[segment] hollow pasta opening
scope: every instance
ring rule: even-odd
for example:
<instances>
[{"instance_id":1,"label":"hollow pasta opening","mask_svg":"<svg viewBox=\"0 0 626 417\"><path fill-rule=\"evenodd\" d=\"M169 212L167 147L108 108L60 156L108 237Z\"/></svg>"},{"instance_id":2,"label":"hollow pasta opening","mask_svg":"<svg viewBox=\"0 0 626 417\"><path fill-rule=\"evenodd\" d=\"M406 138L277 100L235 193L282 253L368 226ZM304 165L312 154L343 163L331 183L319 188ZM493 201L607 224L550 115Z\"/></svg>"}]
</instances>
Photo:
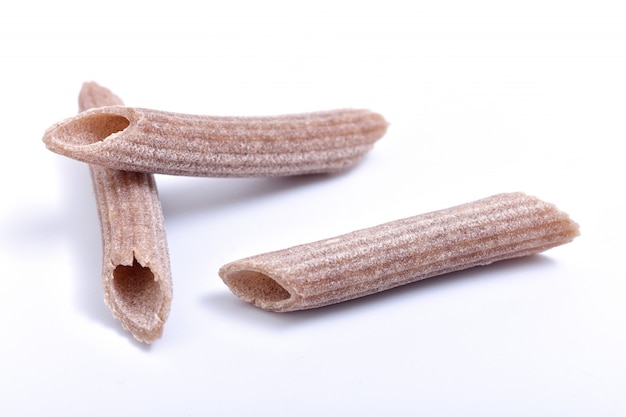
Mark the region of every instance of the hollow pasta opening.
<instances>
[{"instance_id":1,"label":"hollow pasta opening","mask_svg":"<svg viewBox=\"0 0 626 417\"><path fill-rule=\"evenodd\" d=\"M158 301L161 297L161 290L158 282L155 281L154 276L150 268L141 266L135 258L132 266L119 265L114 269L113 276L113 290L115 294L115 298L119 306L134 322L151 322L161 305Z\"/></svg>"},{"instance_id":2,"label":"hollow pasta opening","mask_svg":"<svg viewBox=\"0 0 626 417\"><path fill-rule=\"evenodd\" d=\"M88 116L79 118L64 127L68 134L64 135L64 140L70 143L73 142L78 145L86 145L95 143L103 140L115 133L122 131L130 125L130 120L122 115L106 113L96 113Z\"/></svg>"},{"instance_id":3,"label":"hollow pasta opening","mask_svg":"<svg viewBox=\"0 0 626 417\"><path fill-rule=\"evenodd\" d=\"M283 301L288 299L292 296L287 290L276 281L267 275L257 271L249 270L241 270L229 273L225 278L233 292L245 300L250 302L254 301L275 302Z\"/></svg>"}]
</instances>

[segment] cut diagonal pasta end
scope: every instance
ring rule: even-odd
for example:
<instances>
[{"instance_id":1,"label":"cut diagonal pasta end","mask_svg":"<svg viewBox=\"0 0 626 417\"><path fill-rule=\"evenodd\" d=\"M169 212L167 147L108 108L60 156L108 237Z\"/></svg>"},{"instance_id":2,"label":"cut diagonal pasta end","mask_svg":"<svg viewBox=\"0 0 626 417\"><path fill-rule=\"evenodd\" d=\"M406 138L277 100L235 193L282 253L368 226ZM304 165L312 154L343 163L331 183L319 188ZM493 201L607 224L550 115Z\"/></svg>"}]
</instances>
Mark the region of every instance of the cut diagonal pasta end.
<instances>
[{"instance_id":1,"label":"cut diagonal pasta end","mask_svg":"<svg viewBox=\"0 0 626 417\"><path fill-rule=\"evenodd\" d=\"M169 314L170 302L172 296L171 285L153 272L148 266L143 266L134 258L132 265L111 265L112 271L106 271L103 281L106 302L115 317L119 319L124 329L132 333L135 338L142 342L150 343L162 336L163 326Z\"/></svg>"},{"instance_id":2,"label":"cut diagonal pasta end","mask_svg":"<svg viewBox=\"0 0 626 417\"><path fill-rule=\"evenodd\" d=\"M264 309L279 311L295 301L298 297L290 292L286 287L282 285L268 273L253 268L247 269L239 265L236 267L225 267L220 270L220 275L232 291L236 295L245 301Z\"/></svg>"},{"instance_id":3,"label":"cut diagonal pasta end","mask_svg":"<svg viewBox=\"0 0 626 417\"><path fill-rule=\"evenodd\" d=\"M81 111L77 117L73 117L60 122L46 130L43 137L43 141L47 148L52 151L63 154L69 152L74 153L93 148L92 146L121 133L130 126L131 122L130 116L125 113L131 113L128 109L120 105L98 107Z\"/></svg>"}]
</instances>

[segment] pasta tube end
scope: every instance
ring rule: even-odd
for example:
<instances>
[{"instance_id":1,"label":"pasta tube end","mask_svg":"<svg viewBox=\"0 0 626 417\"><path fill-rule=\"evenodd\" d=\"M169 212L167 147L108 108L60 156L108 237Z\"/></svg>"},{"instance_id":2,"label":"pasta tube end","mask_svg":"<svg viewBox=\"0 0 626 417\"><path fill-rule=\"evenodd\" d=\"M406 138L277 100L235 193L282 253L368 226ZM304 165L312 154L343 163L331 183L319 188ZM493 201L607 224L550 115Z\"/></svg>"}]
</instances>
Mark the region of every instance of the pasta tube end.
<instances>
[{"instance_id":1,"label":"pasta tube end","mask_svg":"<svg viewBox=\"0 0 626 417\"><path fill-rule=\"evenodd\" d=\"M287 307L294 301L295 297L287 288L267 273L253 268L246 268L237 263L232 263L222 267L218 273L224 282L235 295L247 302L266 310L281 312L291 310Z\"/></svg>"},{"instance_id":2,"label":"pasta tube end","mask_svg":"<svg viewBox=\"0 0 626 417\"><path fill-rule=\"evenodd\" d=\"M170 286L156 275L149 267L143 266L134 259L132 266L120 265L114 266L112 273L106 275L104 285L106 302L112 311L114 316L119 319L125 329L141 342L150 343L161 337L163 331L163 327L169 313L172 297L172 292Z\"/></svg>"},{"instance_id":3,"label":"pasta tube end","mask_svg":"<svg viewBox=\"0 0 626 417\"><path fill-rule=\"evenodd\" d=\"M100 142L122 132L130 126L131 120L121 112L116 110L123 109L123 107L102 107L84 111L75 116L62 121L47 129L43 137L43 141L47 148L56 153L76 159L85 161L85 152L89 153L89 146Z\"/></svg>"}]
</instances>

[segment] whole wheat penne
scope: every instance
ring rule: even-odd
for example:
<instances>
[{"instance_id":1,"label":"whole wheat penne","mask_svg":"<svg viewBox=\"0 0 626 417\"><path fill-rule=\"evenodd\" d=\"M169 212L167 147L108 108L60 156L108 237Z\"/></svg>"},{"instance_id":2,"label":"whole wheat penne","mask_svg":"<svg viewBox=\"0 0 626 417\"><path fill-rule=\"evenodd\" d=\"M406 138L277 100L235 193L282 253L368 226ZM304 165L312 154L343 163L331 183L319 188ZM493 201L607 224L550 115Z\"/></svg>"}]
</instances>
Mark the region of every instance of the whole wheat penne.
<instances>
[{"instance_id":1,"label":"whole wheat penne","mask_svg":"<svg viewBox=\"0 0 626 417\"><path fill-rule=\"evenodd\" d=\"M371 294L430 277L479 265L486 265L496 261L533 254L572 241L579 233L578 225L553 205L521 193L510 193L497 195L456 207L395 221L333 238L238 260L221 267L219 275L234 294L246 301L267 310L282 312L320 307Z\"/></svg>"},{"instance_id":2,"label":"whole wheat penne","mask_svg":"<svg viewBox=\"0 0 626 417\"><path fill-rule=\"evenodd\" d=\"M96 165L90 165L90 169L100 222L103 248L103 259L102 280L105 301L114 315L137 340L148 343L152 342L161 336L164 324L169 314L172 298L172 282L164 221L153 174L132 172L111 169ZM109 90L91 81L83 85L79 95L79 111L99 106L123 104L121 100Z\"/></svg>"},{"instance_id":3,"label":"whole wheat penne","mask_svg":"<svg viewBox=\"0 0 626 417\"><path fill-rule=\"evenodd\" d=\"M337 172L348 169L362 159L386 130L387 123L382 116L367 110L348 109L304 114L269 117L222 117L189 115L139 108L115 106L90 110L56 124L46 131L43 140L50 150L78 160L121 170L191 176L240 177L279 176Z\"/></svg>"}]
</instances>

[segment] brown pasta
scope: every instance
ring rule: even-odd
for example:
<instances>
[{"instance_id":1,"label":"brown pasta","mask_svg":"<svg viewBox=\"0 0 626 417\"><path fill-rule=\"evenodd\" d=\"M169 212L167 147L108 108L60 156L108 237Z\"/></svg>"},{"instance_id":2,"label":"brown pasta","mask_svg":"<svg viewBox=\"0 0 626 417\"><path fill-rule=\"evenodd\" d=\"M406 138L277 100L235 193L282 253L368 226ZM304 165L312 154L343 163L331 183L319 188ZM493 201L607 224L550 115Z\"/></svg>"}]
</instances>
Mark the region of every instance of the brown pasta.
<instances>
[{"instance_id":1,"label":"brown pasta","mask_svg":"<svg viewBox=\"0 0 626 417\"><path fill-rule=\"evenodd\" d=\"M163 216L153 175L146 173L130 172L89 165L100 219L103 250L103 263L102 278L105 302L124 327L139 341L149 343L161 337L164 324L169 314L172 298L172 282ZM83 85L79 95L79 111L100 106L121 105L122 101L109 90L92 82Z\"/></svg>"},{"instance_id":2,"label":"brown pasta","mask_svg":"<svg viewBox=\"0 0 626 417\"><path fill-rule=\"evenodd\" d=\"M386 130L387 124L383 117L370 111L353 109L270 117L220 117L187 115L146 109L115 106L90 110L52 126L46 131L43 140L50 150L81 161L121 170L191 176L238 177L280 176L338 172L348 169L362 159Z\"/></svg>"},{"instance_id":3,"label":"brown pasta","mask_svg":"<svg viewBox=\"0 0 626 417\"><path fill-rule=\"evenodd\" d=\"M533 254L570 242L579 234L578 225L553 205L522 193L510 193L497 195L463 205L399 220L329 239L242 259L223 266L218 273L235 295L250 303L267 310L282 312L320 307L364 296L430 277L501 260Z\"/></svg>"}]
</instances>

